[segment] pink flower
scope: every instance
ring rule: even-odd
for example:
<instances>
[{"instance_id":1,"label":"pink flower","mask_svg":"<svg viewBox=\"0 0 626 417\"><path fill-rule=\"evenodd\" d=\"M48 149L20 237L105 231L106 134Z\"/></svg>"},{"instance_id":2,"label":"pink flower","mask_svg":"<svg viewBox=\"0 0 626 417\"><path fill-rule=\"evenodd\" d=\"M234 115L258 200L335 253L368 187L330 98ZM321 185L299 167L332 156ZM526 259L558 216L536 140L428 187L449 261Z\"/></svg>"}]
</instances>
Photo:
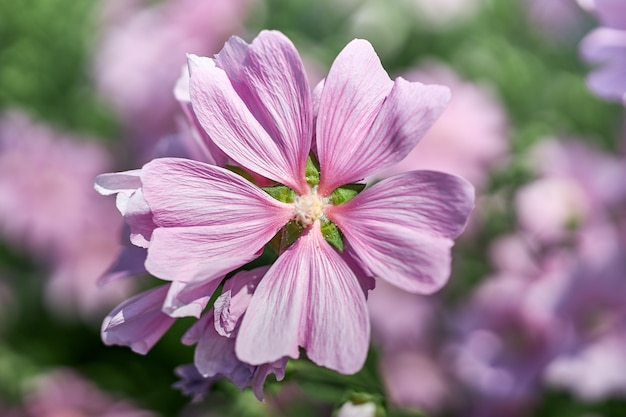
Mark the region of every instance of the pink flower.
<instances>
[{"instance_id":1,"label":"pink flower","mask_svg":"<svg viewBox=\"0 0 626 417\"><path fill-rule=\"evenodd\" d=\"M92 383L70 369L59 369L36 379L32 385L32 390L28 395L26 401L27 416L40 417L82 416L101 417L156 417L155 413L145 410L141 410L129 401L116 398L107 393L102 391Z\"/></svg>"},{"instance_id":2,"label":"pink flower","mask_svg":"<svg viewBox=\"0 0 626 417\"><path fill-rule=\"evenodd\" d=\"M285 356L297 358L302 345L313 362L349 374L361 369L369 343L369 323L362 284L370 276L378 276L410 292L431 293L444 285L449 275L452 240L462 231L473 203L472 186L458 178L435 172L412 172L386 179L341 204L333 204L335 190L394 164L406 155L442 111L448 99L448 89L388 78L370 44L361 40L352 41L336 59L323 86L316 114L300 58L290 41L278 32L262 32L251 45L233 37L214 60L192 56L190 88L192 107L206 133L228 157L246 169L285 186L289 196L281 202L247 180L227 170L189 160L165 159L150 161L141 171L142 194L152 211L155 225L148 248L147 269L160 278L181 281L222 277L225 268L235 269L256 258L264 247L283 227L295 226L300 234L291 245L285 244L277 261L270 267L256 289L239 328L235 351L239 360L254 365L273 362ZM306 165L315 131L319 174Z\"/></svg>"},{"instance_id":3,"label":"pink flower","mask_svg":"<svg viewBox=\"0 0 626 417\"><path fill-rule=\"evenodd\" d=\"M239 327L235 347L236 358L252 366L270 363L285 357L298 358L301 345L313 362L344 373L354 373L363 366L369 343L369 324L364 297L374 275L410 292L431 293L441 288L449 277L451 240L462 232L473 204L473 189L465 180L445 174L427 171L410 172L387 179L355 195L362 187L349 185L390 166L405 157L442 111L450 95L447 88L411 83L403 79L390 80L369 43L355 39L336 58L316 100L312 99L301 60L291 42L278 32L263 31L250 45L234 37L214 59L190 56L190 102L201 126L221 151L241 167L278 184L273 190L277 198L232 171L192 160L158 159L146 164L140 173L143 197L150 208L155 227L149 241L146 269L159 278L185 283L214 280L258 257L267 243L282 230L281 254L259 282ZM318 167L309 158L313 144Z\"/></svg>"},{"instance_id":4,"label":"pink flower","mask_svg":"<svg viewBox=\"0 0 626 417\"><path fill-rule=\"evenodd\" d=\"M621 0L578 0L598 16L602 27L596 29L586 36L581 43L580 48L582 56L587 62L600 65L587 77L587 84L592 91L604 99L624 102L626 90L626 4Z\"/></svg>"}]
</instances>

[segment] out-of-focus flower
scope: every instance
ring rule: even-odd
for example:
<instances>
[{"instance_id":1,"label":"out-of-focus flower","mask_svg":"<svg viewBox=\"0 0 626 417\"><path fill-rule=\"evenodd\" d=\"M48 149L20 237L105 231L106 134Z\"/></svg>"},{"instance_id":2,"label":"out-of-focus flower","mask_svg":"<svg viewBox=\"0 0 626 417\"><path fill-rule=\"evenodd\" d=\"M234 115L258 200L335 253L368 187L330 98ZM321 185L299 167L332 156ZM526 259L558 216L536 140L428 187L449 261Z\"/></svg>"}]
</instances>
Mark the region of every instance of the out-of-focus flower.
<instances>
[{"instance_id":1,"label":"out-of-focus flower","mask_svg":"<svg viewBox=\"0 0 626 417\"><path fill-rule=\"evenodd\" d=\"M390 80L369 43L356 39L336 58L328 76L312 98L301 61L294 46L281 33L264 31L250 44L233 37L215 59L190 57L190 97L194 116L203 130L203 141L212 141L245 175L197 161L168 158L153 160L138 171L140 188L120 186L117 198L149 207L149 221L135 223L128 206L121 210L131 228L131 242L147 247L146 269L157 277L172 281L162 310L171 316L199 315L211 295L210 286L222 280L225 274L255 259L278 232L278 260L265 272L250 299L238 329L234 349L238 363L259 368L287 357L298 358L301 345L313 362L346 373L355 373L364 362L369 342L369 322L364 298L375 274L413 292L431 293L441 287L449 277L451 241L462 231L473 204L473 188L465 181L443 173L413 172L389 178L359 193L363 187L354 183L387 167L404 157L438 116L447 101L448 91L444 87ZM215 329L197 324L194 340L215 339ZM274 186L262 189L248 177ZM202 297L201 308L186 308ZM200 373L210 377L214 372L203 371L195 362ZM196 353L209 352L197 346ZM125 189L132 191L127 200Z\"/></svg>"},{"instance_id":2,"label":"out-of-focus flower","mask_svg":"<svg viewBox=\"0 0 626 417\"><path fill-rule=\"evenodd\" d=\"M35 381L31 392L27 395L25 408L29 417L87 416L92 417L156 417L155 413L145 410L141 410L129 401L116 398L102 391L74 371L62 369L41 377Z\"/></svg>"},{"instance_id":3,"label":"out-of-focus flower","mask_svg":"<svg viewBox=\"0 0 626 417\"><path fill-rule=\"evenodd\" d=\"M564 270L542 271L546 275L532 280L523 277L503 276L488 279L460 311L456 322L461 338L450 349L455 371L461 382L472 391L470 409L482 410L471 415L497 415L486 412L490 409L497 410L508 404L522 410L531 402L538 391L545 366L556 356L562 345L563 330L559 326L559 321L553 318L553 308L550 304L551 300L532 300L536 293L540 295L546 291L535 291L533 287L538 285L545 289L550 281L561 281ZM510 415L520 415L509 409ZM550 294L543 294L544 298Z\"/></svg>"},{"instance_id":4,"label":"out-of-focus flower","mask_svg":"<svg viewBox=\"0 0 626 417\"><path fill-rule=\"evenodd\" d=\"M405 77L411 81L442 84L450 87L452 94L450 104L417 146L403 160L381 173L383 177L418 169L431 169L458 175L470 181L479 189L483 187L487 179L488 171L504 161L507 153L507 118L505 112L491 92L485 88L460 79L451 69L439 64L431 64L406 73Z\"/></svg>"},{"instance_id":5,"label":"out-of-focus flower","mask_svg":"<svg viewBox=\"0 0 626 417\"><path fill-rule=\"evenodd\" d=\"M601 27L594 30L583 39L580 46L581 54L586 61L599 66L588 76L587 81L589 88L600 97L608 100L625 102L626 97L626 3L620 0L578 0L581 4L595 14L600 21Z\"/></svg>"},{"instance_id":6,"label":"out-of-focus flower","mask_svg":"<svg viewBox=\"0 0 626 417\"><path fill-rule=\"evenodd\" d=\"M450 379L437 354L441 349L436 326L441 324L435 319L443 317L434 298L403 291L381 280L368 299L373 341L379 348L380 371L390 402L396 406L418 408L433 412L450 405L451 393Z\"/></svg>"},{"instance_id":7,"label":"out-of-focus flower","mask_svg":"<svg viewBox=\"0 0 626 417\"><path fill-rule=\"evenodd\" d=\"M230 34L240 32L243 20L251 2L247 0L215 0L207 1L185 0L166 0L156 5L143 1L113 8L109 5L104 9L102 35L95 49L97 53L94 58L93 71L96 85L100 93L109 101L131 135L138 140L142 151L154 145L156 139L175 130L174 119L178 106L171 92L185 62L187 53L210 55L216 52Z\"/></svg>"},{"instance_id":8,"label":"out-of-focus flower","mask_svg":"<svg viewBox=\"0 0 626 417\"><path fill-rule=\"evenodd\" d=\"M105 201L94 193L92 187L93 176L111 167L109 157L105 150L93 142L56 131L49 127L35 122L22 113L15 112L4 114L0 120L0 208L0 236L28 250L51 267L52 277L47 284L47 298L59 311L74 310L87 314L100 312L127 295L130 283L124 283L116 287L97 288L96 282L114 260L120 248L118 243L121 224L110 201Z\"/></svg>"},{"instance_id":9,"label":"out-of-focus flower","mask_svg":"<svg viewBox=\"0 0 626 417\"><path fill-rule=\"evenodd\" d=\"M569 355L565 354L559 357L548 366L545 377L547 383L554 386L569 389L580 399L590 402L596 402L612 396L626 396L626 336L622 331L609 334L586 346L579 352Z\"/></svg>"},{"instance_id":10,"label":"out-of-focus flower","mask_svg":"<svg viewBox=\"0 0 626 417\"><path fill-rule=\"evenodd\" d=\"M515 203L520 224L524 230L543 243L563 242L570 237L579 240L584 236L583 232L593 227L598 227L607 221L615 207L625 201L626 187L622 180L626 174L626 163L616 157L604 154L580 142L572 140L567 141L551 139L542 142L530 151L530 159L536 171L541 177L534 182L522 187L517 194Z\"/></svg>"},{"instance_id":11,"label":"out-of-focus flower","mask_svg":"<svg viewBox=\"0 0 626 417\"><path fill-rule=\"evenodd\" d=\"M549 39L565 40L575 34L583 27L583 13L574 0L524 0L523 3L527 8L529 17L534 26L539 28Z\"/></svg>"}]
</instances>

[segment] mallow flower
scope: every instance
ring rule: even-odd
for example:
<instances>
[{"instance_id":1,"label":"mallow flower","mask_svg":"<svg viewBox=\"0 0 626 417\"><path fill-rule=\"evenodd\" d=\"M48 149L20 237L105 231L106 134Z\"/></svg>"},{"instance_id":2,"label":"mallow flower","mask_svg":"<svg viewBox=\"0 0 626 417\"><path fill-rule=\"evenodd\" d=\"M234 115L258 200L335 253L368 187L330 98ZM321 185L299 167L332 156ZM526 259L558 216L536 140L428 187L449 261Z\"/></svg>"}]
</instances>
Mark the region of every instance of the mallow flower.
<instances>
[{"instance_id":1,"label":"mallow flower","mask_svg":"<svg viewBox=\"0 0 626 417\"><path fill-rule=\"evenodd\" d=\"M151 161L139 171L141 196L151 211L153 227L147 245L146 269L156 277L178 284L208 283L255 260L269 243L279 255L258 282L239 323L234 349L238 361L254 366L273 363L287 357L298 358L301 346L314 363L348 374L358 372L365 360L371 335L365 297L377 277L410 292L428 294L440 289L449 277L452 240L462 232L473 205L473 187L461 178L439 172L413 171L390 177L370 187L358 182L402 160L439 116L450 98L448 88L389 78L371 45L362 39L350 42L335 60L326 79L311 92L300 57L292 43L278 31L263 31L249 44L233 36L214 59L189 55L191 108L205 134L237 168L229 169L189 159L163 158Z\"/></svg>"}]
</instances>

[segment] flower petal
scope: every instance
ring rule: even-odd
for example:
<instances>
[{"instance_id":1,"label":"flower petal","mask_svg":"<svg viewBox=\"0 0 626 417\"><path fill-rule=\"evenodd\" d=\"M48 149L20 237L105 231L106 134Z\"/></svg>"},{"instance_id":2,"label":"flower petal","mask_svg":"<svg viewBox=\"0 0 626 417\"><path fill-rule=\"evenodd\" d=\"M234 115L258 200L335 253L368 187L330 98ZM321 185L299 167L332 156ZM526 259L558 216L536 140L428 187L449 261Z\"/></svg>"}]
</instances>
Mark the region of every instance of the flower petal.
<instances>
[{"instance_id":1,"label":"flower petal","mask_svg":"<svg viewBox=\"0 0 626 417\"><path fill-rule=\"evenodd\" d=\"M348 374L358 372L365 360L369 344L369 322L364 294L356 277L337 252L323 238L317 222L282 254L258 285L242 321L237 338L236 349L237 356L244 362L255 364L272 362L286 356L295 358L299 356L298 346L303 346L307 351L308 357L317 364Z\"/></svg>"},{"instance_id":2,"label":"flower petal","mask_svg":"<svg viewBox=\"0 0 626 417\"><path fill-rule=\"evenodd\" d=\"M163 305L162 311L170 316L175 318L193 316L199 318L207 305L211 297L219 285L222 280L216 279L211 280L194 282L186 282L174 281L171 285Z\"/></svg>"},{"instance_id":3,"label":"flower petal","mask_svg":"<svg viewBox=\"0 0 626 417\"><path fill-rule=\"evenodd\" d=\"M302 154L292 160L294 152L301 152L305 142L310 144L310 132L308 138L304 138L306 131L298 132L300 136L288 138L287 142L282 142L280 138L273 138L265 129L261 121L255 118L257 111L251 111L242 97L237 92L227 74L223 69L208 65L197 57L190 55L189 64L191 72L190 91L192 107L201 125L217 146L233 160L242 166L272 180L283 183L302 193L306 192L304 177L304 169L298 171ZM286 85L283 81L280 85L264 86L268 97L275 93L276 106L282 101L282 109L288 114L297 112L292 107L300 104L294 92L299 90L295 87L287 91L280 91ZM298 71L288 59L289 51L281 46L280 54L267 58L273 61L272 65L279 65L283 70L288 68L287 74L296 85L300 82L293 79L294 75ZM302 101L308 101L304 110L310 120L310 96ZM258 77L269 76L259 72ZM289 128L283 127L286 133ZM306 153L303 160L306 162Z\"/></svg>"},{"instance_id":4,"label":"flower petal","mask_svg":"<svg viewBox=\"0 0 626 417\"><path fill-rule=\"evenodd\" d=\"M324 213L340 228L351 248L359 257L363 265L375 275L409 292L428 293L436 291L446 282L450 271L450 249L453 244L452 240L462 232L473 206L474 194L473 188L466 180L447 174L428 171L413 171L386 179L359 194L353 199L339 206L329 206Z\"/></svg>"},{"instance_id":5,"label":"flower petal","mask_svg":"<svg viewBox=\"0 0 626 417\"><path fill-rule=\"evenodd\" d=\"M118 306L104 319L101 332L104 343L108 345L120 345L129 346L135 353L146 354L171 326L174 319L161 312L161 307L170 285L166 285L149 290L127 300Z\"/></svg>"},{"instance_id":6,"label":"flower petal","mask_svg":"<svg viewBox=\"0 0 626 417\"><path fill-rule=\"evenodd\" d=\"M369 129L357 137L341 137L336 140L330 167L332 172L325 171L322 164L322 172L326 173L320 185L320 194L325 195L331 193L335 188L344 184L357 181L389 167L405 158L438 118L445 108L450 98L450 92L447 87L436 85L425 85L415 82L409 82L401 78L396 78L390 93L386 98Z\"/></svg>"},{"instance_id":7,"label":"flower petal","mask_svg":"<svg viewBox=\"0 0 626 417\"><path fill-rule=\"evenodd\" d=\"M289 171L296 175L295 179L301 182L297 183L305 192L304 175L307 157L311 146L312 132L312 107L309 87L303 64L296 49L289 39L278 31L262 31L249 45L239 38L233 37L226 44L215 60L216 66L224 70L237 93L243 100L252 114L278 146L289 165Z\"/></svg>"},{"instance_id":8,"label":"flower petal","mask_svg":"<svg viewBox=\"0 0 626 417\"><path fill-rule=\"evenodd\" d=\"M248 270L240 271L225 282L221 295L216 299L214 304L215 320L215 329L221 335L227 337L234 337L243 316L248 306L258 282L265 274L270 266L266 266Z\"/></svg>"},{"instance_id":9,"label":"flower petal","mask_svg":"<svg viewBox=\"0 0 626 417\"><path fill-rule=\"evenodd\" d=\"M242 177L222 168L188 160L176 159L157 159L147 164L142 171L143 192L146 200L152 210L155 224L159 226L152 234L146 265L149 272L161 278L178 280L207 279L209 275L225 274L232 269L240 266L253 259L263 247L292 216L293 207L275 200Z\"/></svg>"},{"instance_id":10,"label":"flower petal","mask_svg":"<svg viewBox=\"0 0 626 417\"><path fill-rule=\"evenodd\" d=\"M383 68L371 44L364 40L354 40L347 45L336 58L324 83L319 105L316 130L317 150L322 173L321 184L325 190L330 186L329 181L347 183L343 178L346 174L343 166L348 158L353 158L353 153L358 151L359 144L367 134L385 98L392 89L393 83Z\"/></svg>"}]
</instances>

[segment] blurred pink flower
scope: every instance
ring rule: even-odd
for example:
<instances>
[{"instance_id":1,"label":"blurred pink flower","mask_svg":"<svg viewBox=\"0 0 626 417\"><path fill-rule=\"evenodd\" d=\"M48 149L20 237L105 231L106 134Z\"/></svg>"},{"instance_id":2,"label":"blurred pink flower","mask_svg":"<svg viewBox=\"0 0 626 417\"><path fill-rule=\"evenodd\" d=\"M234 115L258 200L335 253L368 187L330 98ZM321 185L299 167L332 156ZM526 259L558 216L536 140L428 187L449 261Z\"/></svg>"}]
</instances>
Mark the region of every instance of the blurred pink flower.
<instances>
[{"instance_id":1,"label":"blurred pink flower","mask_svg":"<svg viewBox=\"0 0 626 417\"><path fill-rule=\"evenodd\" d=\"M626 4L621 0L578 0L582 4L598 17L601 27L594 30L583 39L580 46L581 54L586 61L592 64L599 65L587 78L587 82L590 89L599 96L608 100L626 102Z\"/></svg>"},{"instance_id":2,"label":"blurred pink flower","mask_svg":"<svg viewBox=\"0 0 626 417\"><path fill-rule=\"evenodd\" d=\"M47 126L36 123L22 113L15 112L3 115L0 120L0 235L34 254L40 260L48 264L52 271L47 290L47 298L58 311L75 310L87 314L98 314L128 294L130 282L116 287L97 288L96 282L114 260L120 248L118 241L121 224L111 203L97 196L92 189L93 176L112 167L107 152L93 141L58 132Z\"/></svg>"},{"instance_id":3,"label":"blurred pink flower","mask_svg":"<svg viewBox=\"0 0 626 417\"><path fill-rule=\"evenodd\" d=\"M560 388L566 388L573 392L575 396L587 402L597 402L615 396L626 397L626 335L623 331L610 333L587 345L581 350L573 354L560 356L549 365L546 371L545 379L548 384Z\"/></svg>"},{"instance_id":4,"label":"blurred pink flower","mask_svg":"<svg viewBox=\"0 0 626 417\"><path fill-rule=\"evenodd\" d=\"M60 369L37 379L31 392L27 395L26 402L27 417L68 417L72 416L107 417L156 417L155 413L146 410L142 410L135 406L129 401L116 398L102 391L92 383L70 369Z\"/></svg>"},{"instance_id":5,"label":"blurred pink flower","mask_svg":"<svg viewBox=\"0 0 626 417\"><path fill-rule=\"evenodd\" d=\"M388 398L395 406L422 409L434 412L450 405L452 394L451 380L439 357L441 338L436 337L441 334L436 327L441 325L442 312L437 302L431 297L406 292L380 279L369 297L368 306L372 328L373 343L379 347L379 365Z\"/></svg>"},{"instance_id":6,"label":"blurred pink flower","mask_svg":"<svg viewBox=\"0 0 626 417\"><path fill-rule=\"evenodd\" d=\"M529 17L534 26L540 29L543 34L552 39L563 40L570 38L582 29L584 21L583 18L584 13L578 6L575 0L524 0L523 3L528 9Z\"/></svg>"},{"instance_id":7,"label":"blurred pink flower","mask_svg":"<svg viewBox=\"0 0 626 417\"><path fill-rule=\"evenodd\" d=\"M507 134L507 115L492 93L488 89L461 79L450 69L442 65L431 64L404 74L407 80L448 85L452 93L450 104L421 141L419 146L414 148L405 159L379 174L383 177L418 169L431 169L458 175L470 181L480 190L484 186L488 176L488 171L504 161L508 151Z\"/></svg>"},{"instance_id":8,"label":"blurred pink flower","mask_svg":"<svg viewBox=\"0 0 626 417\"><path fill-rule=\"evenodd\" d=\"M594 227L602 227L609 219L613 210L626 201L626 186L623 181L626 174L626 161L611 155L605 154L581 142L550 139L541 142L529 151L529 159L540 177L535 181L519 189L515 202L519 222L523 230L542 243L558 243L573 238L576 243L584 237L584 231Z\"/></svg>"},{"instance_id":9,"label":"blurred pink flower","mask_svg":"<svg viewBox=\"0 0 626 417\"><path fill-rule=\"evenodd\" d=\"M93 72L97 88L104 98L109 101L131 135L140 141L139 146L148 148L161 136L175 129L174 119L178 106L171 93L182 68L185 64L187 52L205 55L214 54L229 36L242 30L242 22L252 1L245 0L214 0L208 1L186 0L166 0L155 5L147 1L135 2L115 7L108 5L103 11L103 26L93 62Z\"/></svg>"}]
</instances>

